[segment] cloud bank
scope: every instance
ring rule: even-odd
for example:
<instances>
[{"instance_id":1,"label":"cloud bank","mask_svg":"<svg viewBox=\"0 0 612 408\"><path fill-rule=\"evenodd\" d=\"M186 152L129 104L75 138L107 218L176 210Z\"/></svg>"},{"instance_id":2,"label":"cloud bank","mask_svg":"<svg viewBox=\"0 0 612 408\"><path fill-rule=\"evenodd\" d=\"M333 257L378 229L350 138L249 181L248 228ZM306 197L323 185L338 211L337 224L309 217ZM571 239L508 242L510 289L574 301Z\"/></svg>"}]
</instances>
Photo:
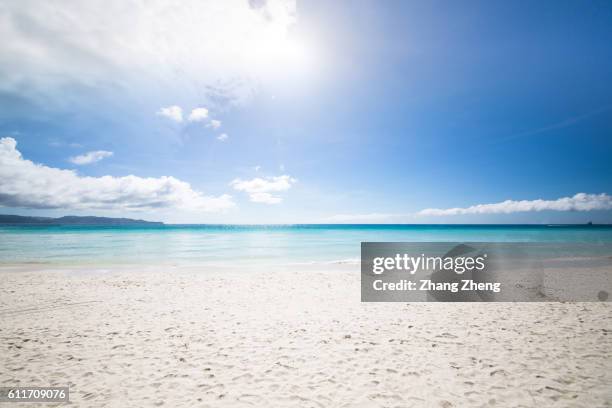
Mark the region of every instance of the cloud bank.
<instances>
[{"instance_id":1,"label":"cloud bank","mask_svg":"<svg viewBox=\"0 0 612 408\"><path fill-rule=\"evenodd\" d=\"M250 201L258 203L275 204L282 202L282 198L272 194L289 190L297 181L296 179L288 175L283 175L279 176L262 178L257 177L250 180L243 180L239 178L233 180L230 184L235 190L248 193Z\"/></svg>"},{"instance_id":2,"label":"cloud bank","mask_svg":"<svg viewBox=\"0 0 612 408\"><path fill-rule=\"evenodd\" d=\"M91 164L99 161L105 158L113 156L113 152L100 150L101 151L92 151L85 154L76 156L69 158L69 161L77 165L82 165Z\"/></svg>"},{"instance_id":3,"label":"cloud bank","mask_svg":"<svg viewBox=\"0 0 612 408\"><path fill-rule=\"evenodd\" d=\"M507 214L519 212L560 211L582 211L605 210L612 210L612 196L604 193L600 194L596 194L578 193L572 197L565 197L554 200L523 200L519 201L511 200L507 200L502 202L489 204L480 204L464 208L455 208L443 209L431 208L422 210L417 214L424 216L448 216L474 214Z\"/></svg>"},{"instance_id":4,"label":"cloud bank","mask_svg":"<svg viewBox=\"0 0 612 408\"><path fill-rule=\"evenodd\" d=\"M132 91L153 86L157 91L167 94L179 93L183 90L195 90L194 95L203 93L237 103L247 100L256 88L258 81L269 73L269 68L291 56L288 47L282 47L297 19L295 0L248 1L244 0L203 1L197 0L161 0L146 2L135 0L92 0L80 2L61 0L47 2L24 0L0 2L0 91L40 100L50 96L57 102L65 100L70 89L109 89L115 94L118 89Z\"/></svg>"},{"instance_id":5,"label":"cloud bank","mask_svg":"<svg viewBox=\"0 0 612 408\"><path fill-rule=\"evenodd\" d=\"M11 207L43 209L98 210L148 210L170 208L207 212L217 212L232 209L235 205L230 195L207 196L191 188L190 184L172 177L144 178L132 175L121 177L104 176L100 177L88 177L80 176L74 171L49 167L24 159L16 147L17 143L12 137L0 138L0 206Z\"/></svg>"}]
</instances>

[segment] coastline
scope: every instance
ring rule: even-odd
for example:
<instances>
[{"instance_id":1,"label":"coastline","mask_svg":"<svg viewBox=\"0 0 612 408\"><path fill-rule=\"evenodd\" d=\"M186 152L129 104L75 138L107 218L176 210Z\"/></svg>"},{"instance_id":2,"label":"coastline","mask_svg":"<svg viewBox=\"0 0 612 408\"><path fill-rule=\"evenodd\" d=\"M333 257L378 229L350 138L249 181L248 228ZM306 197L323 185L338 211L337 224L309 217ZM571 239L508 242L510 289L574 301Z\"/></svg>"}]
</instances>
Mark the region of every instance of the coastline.
<instances>
[{"instance_id":1,"label":"coastline","mask_svg":"<svg viewBox=\"0 0 612 408\"><path fill-rule=\"evenodd\" d=\"M0 377L2 385L70 385L72 402L89 406L281 406L474 406L507 405L604 406L612 397L608 387L612 380L612 309L610 303L360 303L358 268L351 264L304 273L296 269L270 272L267 268L244 273L239 269L220 273L208 272L201 267L132 266L49 268L39 265L23 265L17 268L0 267L3 353L6 365Z\"/></svg>"}]
</instances>

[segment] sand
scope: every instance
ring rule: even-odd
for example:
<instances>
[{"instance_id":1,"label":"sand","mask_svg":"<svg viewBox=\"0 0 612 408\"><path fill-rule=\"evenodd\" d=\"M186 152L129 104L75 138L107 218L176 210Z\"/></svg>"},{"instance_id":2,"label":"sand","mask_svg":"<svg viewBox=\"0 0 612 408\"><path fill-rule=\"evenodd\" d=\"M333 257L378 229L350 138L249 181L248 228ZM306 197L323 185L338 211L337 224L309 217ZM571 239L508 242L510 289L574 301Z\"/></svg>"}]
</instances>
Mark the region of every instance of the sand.
<instances>
[{"instance_id":1,"label":"sand","mask_svg":"<svg viewBox=\"0 0 612 408\"><path fill-rule=\"evenodd\" d=\"M325 271L240 271L208 272L196 267L115 267L105 270L85 267L57 268L34 265L0 268L1 386L69 385L71 401L83 407L131 407L154 406L185 407L421 407L512 406L599 407L612 406L612 308L610 303L489 303L485 304L401 303L360 303L359 269L348 265Z\"/></svg>"}]
</instances>

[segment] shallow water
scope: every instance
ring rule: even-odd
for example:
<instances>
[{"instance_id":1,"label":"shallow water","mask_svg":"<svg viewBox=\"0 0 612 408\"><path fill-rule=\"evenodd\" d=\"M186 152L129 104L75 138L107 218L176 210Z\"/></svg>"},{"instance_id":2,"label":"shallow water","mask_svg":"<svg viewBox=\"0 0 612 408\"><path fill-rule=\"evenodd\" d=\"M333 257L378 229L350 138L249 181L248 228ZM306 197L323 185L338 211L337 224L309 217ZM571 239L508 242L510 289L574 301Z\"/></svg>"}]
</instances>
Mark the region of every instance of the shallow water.
<instances>
[{"instance_id":1,"label":"shallow water","mask_svg":"<svg viewBox=\"0 0 612 408\"><path fill-rule=\"evenodd\" d=\"M399 242L540 242L576 243L584 250L584 256L611 256L607 252L612 242L612 226L456 225L267 225L249 226L227 225L164 225L160 226L79 227L73 226L0 227L0 263L103 264L157 263L208 264L248 263L252 265L277 265L323 263L358 263L362 241Z\"/></svg>"}]
</instances>

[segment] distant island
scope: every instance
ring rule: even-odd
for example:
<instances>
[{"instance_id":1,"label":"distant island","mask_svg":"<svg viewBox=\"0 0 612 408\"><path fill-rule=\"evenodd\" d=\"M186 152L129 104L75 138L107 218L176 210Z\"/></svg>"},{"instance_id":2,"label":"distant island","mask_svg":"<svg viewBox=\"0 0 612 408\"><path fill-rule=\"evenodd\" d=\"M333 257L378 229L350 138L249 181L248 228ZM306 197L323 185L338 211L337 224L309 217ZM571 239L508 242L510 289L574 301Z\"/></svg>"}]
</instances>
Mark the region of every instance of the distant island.
<instances>
[{"instance_id":1,"label":"distant island","mask_svg":"<svg viewBox=\"0 0 612 408\"><path fill-rule=\"evenodd\" d=\"M30 226L114 226L137 225L163 225L163 222L154 222L125 218L118 218L87 216L65 216L57 218L45 217L39 217L12 215L6 215L0 214L0 225L6 225L15 226L19 225Z\"/></svg>"}]
</instances>

